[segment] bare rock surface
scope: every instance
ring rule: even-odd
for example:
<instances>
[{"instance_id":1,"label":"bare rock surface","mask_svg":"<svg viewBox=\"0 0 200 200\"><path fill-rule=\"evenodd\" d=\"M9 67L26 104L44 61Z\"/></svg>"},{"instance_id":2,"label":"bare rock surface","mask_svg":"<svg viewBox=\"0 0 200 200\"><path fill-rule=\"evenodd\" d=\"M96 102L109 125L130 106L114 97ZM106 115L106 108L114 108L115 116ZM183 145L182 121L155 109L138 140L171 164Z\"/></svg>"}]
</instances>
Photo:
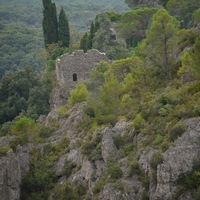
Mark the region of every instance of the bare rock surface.
<instances>
[{"instance_id":1,"label":"bare rock surface","mask_svg":"<svg viewBox=\"0 0 200 200\"><path fill-rule=\"evenodd\" d=\"M15 154L11 148L8 152L6 156L0 157L0 200L19 200L20 198L20 187L22 179L22 178L29 170L29 155L30 147L28 146L23 146L25 147L18 146Z\"/></svg>"},{"instance_id":2,"label":"bare rock surface","mask_svg":"<svg viewBox=\"0 0 200 200\"><path fill-rule=\"evenodd\" d=\"M102 132L103 137L102 138L102 142L101 149L102 155L104 162L108 163L107 162L108 160L112 158L112 159L116 159L116 155L117 149L114 143L113 138L113 133L112 129L111 129L107 127L108 128L105 128Z\"/></svg>"},{"instance_id":3,"label":"bare rock surface","mask_svg":"<svg viewBox=\"0 0 200 200\"><path fill-rule=\"evenodd\" d=\"M200 161L200 141L199 137L200 133L200 118L195 118L193 119L189 119L184 122L188 127L186 132L180 137L175 141L175 145L170 147L166 152L162 153L163 161L160 165L157 166L157 170L155 171L151 168L150 163L151 158L153 153L157 151L153 149L146 153L142 153L140 156L139 163L140 168L149 178L150 183L149 184L149 200L167 200L171 199L176 190L177 182L179 175L190 171L193 169L194 163L196 161ZM191 193L188 191L178 198L182 200L187 200L191 199Z\"/></svg>"}]
</instances>

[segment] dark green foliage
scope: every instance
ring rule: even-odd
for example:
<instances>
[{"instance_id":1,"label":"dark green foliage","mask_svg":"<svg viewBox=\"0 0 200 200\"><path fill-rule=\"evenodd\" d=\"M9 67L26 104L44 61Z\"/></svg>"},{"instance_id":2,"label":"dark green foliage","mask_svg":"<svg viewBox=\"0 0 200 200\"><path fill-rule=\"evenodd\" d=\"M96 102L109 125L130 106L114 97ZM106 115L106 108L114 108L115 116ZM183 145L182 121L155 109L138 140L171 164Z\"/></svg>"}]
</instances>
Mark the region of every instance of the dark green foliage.
<instances>
[{"instance_id":1,"label":"dark green foliage","mask_svg":"<svg viewBox=\"0 0 200 200\"><path fill-rule=\"evenodd\" d=\"M53 188L53 184L56 180L56 177L52 170L52 165L48 160L45 154L35 147L34 146L31 153L30 170L28 173L24 178L22 182L21 190L21 195L20 199L22 200L25 199L29 200L34 199L47 199L50 194L50 192Z\"/></svg>"},{"instance_id":2,"label":"dark green foliage","mask_svg":"<svg viewBox=\"0 0 200 200\"><path fill-rule=\"evenodd\" d=\"M84 113L90 117L93 118L95 117L95 113L93 108L91 107L87 107L84 109Z\"/></svg>"},{"instance_id":3,"label":"dark green foliage","mask_svg":"<svg viewBox=\"0 0 200 200\"><path fill-rule=\"evenodd\" d=\"M200 182L200 164L197 162L195 162L193 167L192 171L179 175L177 182L178 186L175 193L174 198L175 199L181 195L179 194L181 194L188 190L192 191L193 196L194 200L198 200L199 199L199 195L200 187L199 188Z\"/></svg>"},{"instance_id":4,"label":"dark green foliage","mask_svg":"<svg viewBox=\"0 0 200 200\"><path fill-rule=\"evenodd\" d=\"M17 116L23 111L27 112L27 116L32 118L37 119L39 115L43 114L47 114L49 111L49 97L47 91L45 87L40 80L39 75L35 72L29 67L25 68L17 71L15 74L9 71L4 74L2 81L0 84L0 101L1 99L0 106L0 124L13 120Z\"/></svg>"},{"instance_id":5,"label":"dark green foliage","mask_svg":"<svg viewBox=\"0 0 200 200\"><path fill-rule=\"evenodd\" d=\"M69 25L68 21L67 16L63 8L62 7L59 15L58 30L58 41L62 42L61 43L62 48L63 47L67 47L68 49L69 45L70 37L69 29Z\"/></svg>"},{"instance_id":6,"label":"dark green foliage","mask_svg":"<svg viewBox=\"0 0 200 200\"><path fill-rule=\"evenodd\" d=\"M191 27L192 23L192 16L193 12L199 9L200 3L199 1L193 0L190 1L186 0L179 1L173 0L168 0L166 7L170 14L177 17L181 22L182 27L189 28L187 27Z\"/></svg>"},{"instance_id":7,"label":"dark green foliage","mask_svg":"<svg viewBox=\"0 0 200 200\"><path fill-rule=\"evenodd\" d=\"M80 47L79 48L85 52L87 52L88 48L88 35L86 32L82 37L80 41Z\"/></svg>"},{"instance_id":8,"label":"dark green foliage","mask_svg":"<svg viewBox=\"0 0 200 200\"><path fill-rule=\"evenodd\" d=\"M123 155L128 155L132 152L134 151L135 147L135 143L133 143L133 135L126 134L120 135L122 134L117 134L113 137L114 143L119 151L120 149L122 154L123 151Z\"/></svg>"},{"instance_id":9,"label":"dark green foliage","mask_svg":"<svg viewBox=\"0 0 200 200\"><path fill-rule=\"evenodd\" d=\"M179 121L176 125L171 128L171 130L169 130L169 136L171 141L173 141L182 135L187 129L186 125L180 122Z\"/></svg>"},{"instance_id":10,"label":"dark green foliage","mask_svg":"<svg viewBox=\"0 0 200 200\"><path fill-rule=\"evenodd\" d=\"M41 60L39 57L39 53L42 51L43 45L42 31L38 28L29 27L21 23L9 23L4 26L0 31L0 53L1 57L0 64L1 62L0 69L0 80L1 80L6 70L11 70L15 72L20 68L28 66L32 66L30 67L35 70L40 71L45 63L45 58L44 56Z\"/></svg>"},{"instance_id":11,"label":"dark green foliage","mask_svg":"<svg viewBox=\"0 0 200 200\"><path fill-rule=\"evenodd\" d=\"M149 196L147 192L145 192L147 191L143 192L142 196L142 200L149 200Z\"/></svg>"},{"instance_id":12,"label":"dark green foliage","mask_svg":"<svg viewBox=\"0 0 200 200\"><path fill-rule=\"evenodd\" d=\"M108 172L112 179L118 179L122 177L123 175L122 169L118 166L116 165L110 165L112 166L108 167Z\"/></svg>"},{"instance_id":13,"label":"dark green foliage","mask_svg":"<svg viewBox=\"0 0 200 200\"><path fill-rule=\"evenodd\" d=\"M94 24L92 21L90 28L90 30L87 41L87 49L92 49L93 43L93 39L95 35L95 29Z\"/></svg>"},{"instance_id":14,"label":"dark green foliage","mask_svg":"<svg viewBox=\"0 0 200 200\"><path fill-rule=\"evenodd\" d=\"M126 40L128 47L133 47L137 46L138 42L139 42L146 37L145 31L146 31L150 24L152 16L156 13L158 9L154 8L143 7L141 8L132 10L124 13L121 17L121 24L117 26L117 29L125 40Z\"/></svg>"},{"instance_id":15,"label":"dark green foliage","mask_svg":"<svg viewBox=\"0 0 200 200\"><path fill-rule=\"evenodd\" d=\"M121 149L119 148L124 144L123 137L122 138L121 134L116 134L113 138L115 146L116 144L117 149Z\"/></svg>"},{"instance_id":16,"label":"dark green foliage","mask_svg":"<svg viewBox=\"0 0 200 200\"><path fill-rule=\"evenodd\" d=\"M5 145L6 146L1 146L0 149L0 156L5 156L9 150L10 149L9 146Z\"/></svg>"},{"instance_id":17,"label":"dark green foliage","mask_svg":"<svg viewBox=\"0 0 200 200\"><path fill-rule=\"evenodd\" d=\"M52 196L52 200L74 200L83 199L83 198L86 194L87 189L86 185L80 183L74 184L64 183L66 184L61 185L55 187L54 192Z\"/></svg>"},{"instance_id":18,"label":"dark green foliage","mask_svg":"<svg viewBox=\"0 0 200 200\"><path fill-rule=\"evenodd\" d=\"M119 41L112 39L113 33L111 30L111 22L110 20L104 12L103 14L96 15L95 24L95 34L93 40L93 46L91 46L95 49L97 49L102 52L105 52L108 58L114 60L115 60L128 57L129 56L129 52L126 49L123 41Z\"/></svg>"},{"instance_id":19,"label":"dark green foliage","mask_svg":"<svg viewBox=\"0 0 200 200\"><path fill-rule=\"evenodd\" d=\"M121 15L117 13L113 12L115 11L109 11L111 12L106 12L106 13L108 17L112 22L116 22L120 20L121 19Z\"/></svg>"},{"instance_id":20,"label":"dark green foliage","mask_svg":"<svg viewBox=\"0 0 200 200\"><path fill-rule=\"evenodd\" d=\"M81 146L81 149L82 153L88 156L90 160L96 160L101 158L101 143L102 135L98 133L96 135L95 134L91 140L89 140L85 141Z\"/></svg>"},{"instance_id":21,"label":"dark green foliage","mask_svg":"<svg viewBox=\"0 0 200 200\"><path fill-rule=\"evenodd\" d=\"M39 136L42 138L47 138L51 135L54 130L55 132L55 128L48 126L42 125L42 123L39 127Z\"/></svg>"},{"instance_id":22,"label":"dark green foliage","mask_svg":"<svg viewBox=\"0 0 200 200\"><path fill-rule=\"evenodd\" d=\"M58 28L57 15L55 3L52 3L51 0L43 0L43 19L42 23L43 27L43 31L45 47L46 47L47 49L48 45L53 44L58 42Z\"/></svg>"},{"instance_id":23,"label":"dark green foliage","mask_svg":"<svg viewBox=\"0 0 200 200\"><path fill-rule=\"evenodd\" d=\"M76 164L73 163L69 161L66 161L64 166L62 170L62 175L66 176L67 179L71 174L72 173L74 168L76 168Z\"/></svg>"},{"instance_id":24,"label":"dark green foliage","mask_svg":"<svg viewBox=\"0 0 200 200\"><path fill-rule=\"evenodd\" d=\"M154 154L153 152L152 158L151 156L150 163L151 167L155 170L157 170L157 166L163 162L163 158L160 152L155 152Z\"/></svg>"},{"instance_id":25,"label":"dark green foliage","mask_svg":"<svg viewBox=\"0 0 200 200\"><path fill-rule=\"evenodd\" d=\"M9 144L9 145L15 152L17 145L21 145L22 146L26 144L27 143L36 143L41 142L41 138L39 136L39 132L38 127L34 120L23 116L19 116L14 119L13 121L10 130L10 134L11 134L16 137L14 137Z\"/></svg>"}]
</instances>

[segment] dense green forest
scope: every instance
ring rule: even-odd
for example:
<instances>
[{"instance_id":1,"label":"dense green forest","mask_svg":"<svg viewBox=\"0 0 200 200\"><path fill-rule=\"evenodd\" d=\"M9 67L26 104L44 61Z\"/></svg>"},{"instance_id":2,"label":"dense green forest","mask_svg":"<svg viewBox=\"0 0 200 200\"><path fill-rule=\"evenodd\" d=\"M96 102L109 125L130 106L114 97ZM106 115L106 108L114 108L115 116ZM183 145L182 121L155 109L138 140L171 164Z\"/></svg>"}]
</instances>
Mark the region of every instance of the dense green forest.
<instances>
[{"instance_id":1,"label":"dense green forest","mask_svg":"<svg viewBox=\"0 0 200 200\"><path fill-rule=\"evenodd\" d=\"M12 64L1 65L2 70L1 74L2 78L0 85L0 121L1 125L0 136L11 135L15 137L7 148L15 149L18 144L22 145L29 142L36 144L42 142L54 131L58 130L59 124L52 120L48 127L41 124L37 124L35 120L42 114L47 114L49 110L49 95L55 83L55 59L65 52L70 52L75 49L82 48L85 52L89 49L95 48L106 53L109 58L113 60L112 65L102 61L92 72L90 80L86 83L80 83L71 91L67 104L62 106L56 111L60 120L68 117L68 109L81 102L85 102L84 115L75 129L81 132L82 141L76 144L81 150L83 155L87 156L92 161L98 159L101 142L100 136L96 132L107 125L113 127L117 121L123 118L132 122L130 126L134 127L136 133L141 134L144 138L141 143L141 151L147 151L153 147L158 150L151 167L155 169L162 160L160 152L165 152L186 129L183 120L200 116L200 27L200 2L184 0L179 2L175 0L161 1L159 5L153 6L137 5L137 9L133 6L139 1L126 1L132 9L119 13L120 9L116 8L115 12L98 13L94 18L90 13L96 4L97 13L103 10L102 6L95 1L85 1L81 3L77 1L72 1L65 5L65 0L56 2L57 8L62 5L66 13L70 13L66 6L75 5L91 7L85 16L90 22L90 32L85 32L73 48L64 48L56 44L50 45L46 55L47 63L42 78L34 70L40 68L35 59L39 59L44 65L44 62L37 53L41 52L43 41L42 30L37 20L30 22L31 18L26 23L27 17L23 18L25 22L16 23L9 17L4 19L1 24L4 41L7 39L10 43L4 43L1 53L4 62L11 60L16 66L15 73L9 71L3 75L5 69L14 69ZM53 199L78 199L86 194L86 188L80 185L72 185L68 182L59 188L56 184L58 179L51 169L55 162L68 148L69 141L65 136L60 144L47 144L42 153L35 146L32 153L31 169L23 181L22 199L47 199L53 190ZM131 173L137 173L138 167L131 159L136 152L132 137L127 135L121 136L120 134L115 136L114 141L119 153L120 158L128 157L131 163ZM22 63L17 64L16 59L5 58L14 47L15 37L22 39L13 53L18 58L17 54L22 49L24 41L24 55L32 56L33 60L28 64L31 66L19 70L17 66L24 67ZM191 172L192 176L185 176L180 184L186 190L191 180L194 199L198 199L200 191L199 185L195 181L199 176L199 165L195 172ZM94 200L107 181L113 181L104 177L94 186ZM69 177L73 170L77 170L78 166L73 166L68 163L63 174ZM118 167L107 172L114 180L122 177L121 170L116 176L112 173ZM113 39L111 28L114 22L119 39ZM80 12L73 22L73 16L68 15L69 22L76 24L76 20L83 19ZM26 45L36 50L27 54ZM31 43L25 40L30 30ZM80 7L72 7L75 13L80 11ZM38 35L33 36L31 30L38 30ZM108 8L115 9L110 6L115 2L109 2ZM42 16L42 8L36 11ZM10 37L6 37L8 31L10 31ZM5 8L10 6L5 1ZM145 177L140 174L146 184ZM3 149L2 154L8 150ZM22 13L21 8L16 8ZM30 17L30 13L24 12ZM83 30L82 26L76 25ZM38 1L33 1L37 5ZM97 9L99 5L102 9ZM23 58L20 62L25 62ZM176 10L173 9L176 4Z\"/></svg>"},{"instance_id":2,"label":"dense green forest","mask_svg":"<svg viewBox=\"0 0 200 200\"><path fill-rule=\"evenodd\" d=\"M11 1L1 1L0 16L0 80L6 70L16 71L17 69L22 67L29 66L35 70L40 71L42 70L46 62L46 56L40 56L42 51L44 50L44 42L42 30L42 9L43 11L42 1L38 0L24 1L23 0L17 1L9 0ZM122 12L127 9L127 5L122 1L111 1L107 2L89 1L72 1L65 0L61 1L55 1L57 8L57 13L59 13L62 5L68 17L71 30L75 36L74 40L77 42L80 34L77 32L85 31L87 28L87 23L91 21L95 18L96 14L103 12L107 10L113 10L120 12Z\"/></svg>"}]
</instances>

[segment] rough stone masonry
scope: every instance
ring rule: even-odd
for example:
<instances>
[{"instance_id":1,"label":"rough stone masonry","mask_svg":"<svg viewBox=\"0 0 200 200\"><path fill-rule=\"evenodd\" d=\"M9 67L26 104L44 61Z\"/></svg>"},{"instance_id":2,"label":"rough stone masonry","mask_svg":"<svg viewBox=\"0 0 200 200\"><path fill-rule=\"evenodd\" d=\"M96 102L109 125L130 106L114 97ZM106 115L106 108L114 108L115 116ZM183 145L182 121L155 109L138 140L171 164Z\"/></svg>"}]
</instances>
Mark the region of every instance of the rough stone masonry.
<instances>
[{"instance_id":1,"label":"rough stone masonry","mask_svg":"<svg viewBox=\"0 0 200 200\"><path fill-rule=\"evenodd\" d=\"M73 89L78 82L82 82L89 79L91 70L95 68L100 61L103 61L110 62L110 61L106 56L104 53L101 53L97 50L93 49L91 50L90 50L86 53L83 52L83 50L78 50L76 51L72 54L65 54L60 57L61 58L56 60L56 68L57 86L53 92L54 96L52 97L51 102L52 108L56 109L60 106L65 104L66 102L67 97L70 90Z\"/></svg>"}]
</instances>

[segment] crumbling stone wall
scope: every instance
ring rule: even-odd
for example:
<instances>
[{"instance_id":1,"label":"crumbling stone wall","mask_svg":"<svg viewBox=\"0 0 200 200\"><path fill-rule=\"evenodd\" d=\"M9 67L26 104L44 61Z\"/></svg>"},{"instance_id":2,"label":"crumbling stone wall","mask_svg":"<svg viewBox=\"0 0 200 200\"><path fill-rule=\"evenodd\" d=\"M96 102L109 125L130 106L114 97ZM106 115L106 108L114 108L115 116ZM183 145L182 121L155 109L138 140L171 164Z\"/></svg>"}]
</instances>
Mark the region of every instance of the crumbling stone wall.
<instances>
[{"instance_id":1,"label":"crumbling stone wall","mask_svg":"<svg viewBox=\"0 0 200 200\"><path fill-rule=\"evenodd\" d=\"M109 61L107 57L106 57L104 53L101 53L97 50L92 49L85 53L81 50L76 51L72 54L66 54L62 55L60 59L57 60L56 65L56 70L57 80L59 84L59 85L63 85L67 87L70 91L77 83L78 82L88 80L90 76L91 69L95 68L97 65L101 60L108 61Z\"/></svg>"},{"instance_id":2,"label":"crumbling stone wall","mask_svg":"<svg viewBox=\"0 0 200 200\"><path fill-rule=\"evenodd\" d=\"M58 84L56 88L54 88L53 94L50 101L52 109L56 109L65 104L70 90L73 89L78 82L82 82L89 79L90 77L90 73L93 68L95 68L100 61L104 61L111 62L106 56L104 53L101 53L97 50L93 49L91 50L90 50L86 53L83 52L83 50L78 50L76 51L72 54L65 54L60 57L60 59L57 59L56 64L56 72L57 82Z\"/></svg>"}]
</instances>

